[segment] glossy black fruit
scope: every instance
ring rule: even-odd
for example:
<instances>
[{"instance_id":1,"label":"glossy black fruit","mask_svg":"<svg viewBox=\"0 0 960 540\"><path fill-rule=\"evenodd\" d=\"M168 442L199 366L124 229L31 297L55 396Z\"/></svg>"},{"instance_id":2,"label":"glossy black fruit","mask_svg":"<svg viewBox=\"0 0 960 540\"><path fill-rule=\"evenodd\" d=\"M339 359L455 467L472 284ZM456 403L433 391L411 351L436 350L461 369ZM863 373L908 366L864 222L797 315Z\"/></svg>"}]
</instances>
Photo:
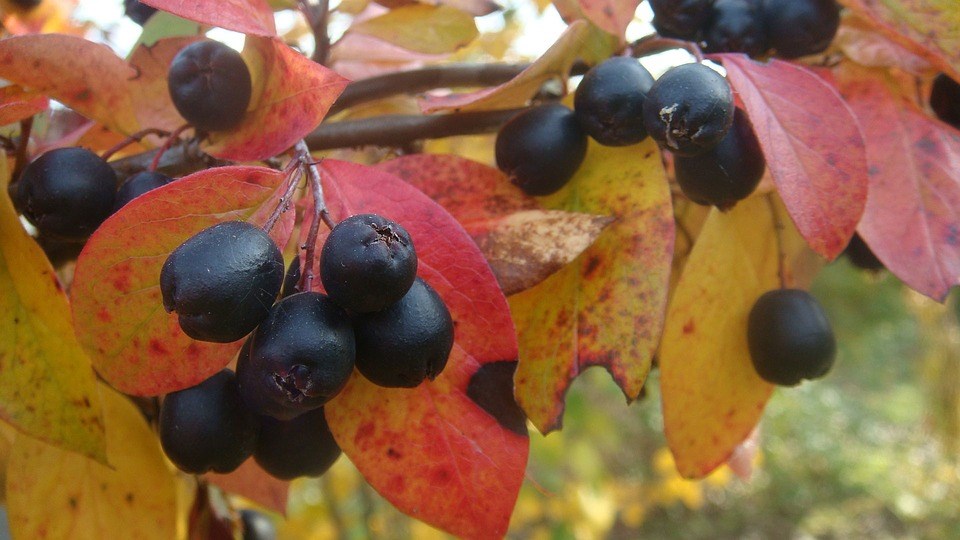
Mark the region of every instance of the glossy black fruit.
<instances>
[{"instance_id":1,"label":"glossy black fruit","mask_svg":"<svg viewBox=\"0 0 960 540\"><path fill-rule=\"evenodd\" d=\"M134 175L123 182L117 192L113 212L117 211L135 198L147 192L167 184L173 181L173 179L161 173L153 171L144 171Z\"/></svg>"},{"instance_id":2,"label":"glossy black fruit","mask_svg":"<svg viewBox=\"0 0 960 540\"><path fill-rule=\"evenodd\" d=\"M836 352L836 342L831 326L819 302L806 291L794 289L778 289L766 293L757 300L749 314L748 329L748 342L753 364L760 377L773 384L793 386L805 379L816 379L826 374L833 365Z\"/></svg>"},{"instance_id":3,"label":"glossy black fruit","mask_svg":"<svg viewBox=\"0 0 960 540\"><path fill-rule=\"evenodd\" d=\"M441 297L423 279L417 278L410 290L400 301L379 312L366 314L356 317L354 321L357 347L357 369L370 381L383 387L416 387L426 379L432 380L441 373L447 362L454 342L454 328L451 316Z\"/></svg>"},{"instance_id":4,"label":"glossy black fruit","mask_svg":"<svg viewBox=\"0 0 960 540\"><path fill-rule=\"evenodd\" d=\"M287 268L282 287L281 297L285 298L300 291L297 288L301 277L300 256L295 256L291 261Z\"/></svg>"},{"instance_id":5,"label":"glossy black fruit","mask_svg":"<svg viewBox=\"0 0 960 540\"><path fill-rule=\"evenodd\" d=\"M242 396L250 408L259 414L282 420L289 420L307 411L321 407L343 388L353 370L356 353L354 333L347 313L327 296L313 292L303 292L285 298L276 304L248 341L249 349L240 353L237 367L239 384Z\"/></svg>"},{"instance_id":6,"label":"glossy black fruit","mask_svg":"<svg viewBox=\"0 0 960 540\"><path fill-rule=\"evenodd\" d=\"M168 312L177 312L181 328L189 336L197 340L226 343L238 340L252 331L267 315L280 290L284 272L282 256L274 241L261 229L251 224L237 221L227 221L207 228L187 240L169 255L161 270L160 283L164 306Z\"/></svg>"},{"instance_id":7,"label":"glossy black fruit","mask_svg":"<svg viewBox=\"0 0 960 540\"><path fill-rule=\"evenodd\" d=\"M277 536L276 525L272 519L262 512L248 508L240 510L240 516L242 524L242 540L276 540Z\"/></svg>"},{"instance_id":8,"label":"glossy black fruit","mask_svg":"<svg viewBox=\"0 0 960 540\"><path fill-rule=\"evenodd\" d=\"M138 0L124 0L124 5L125 15L141 26L143 26L146 22L157 10L152 7L142 3Z\"/></svg>"},{"instance_id":9,"label":"glossy black fruit","mask_svg":"<svg viewBox=\"0 0 960 540\"><path fill-rule=\"evenodd\" d=\"M930 106L939 118L943 121L955 127L960 128L960 84L943 74L939 74L935 79L932 86L930 98Z\"/></svg>"},{"instance_id":10,"label":"glossy black fruit","mask_svg":"<svg viewBox=\"0 0 960 540\"><path fill-rule=\"evenodd\" d=\"M662 36L690 40L696 40L701 33L710 16L710 10L714 0L650 0L649 2L654 14L653 24L658 33Z\"/></svg>"},{"instance_id":11,"label":"glossy black fruit","mask_svg":"<svg viewBox=\"0 0 960 540\"><path fill-rule=\"evenodd\" d=\"M162 448L171 461L183 471L194 474L210 472L226 473L234 470L254 452L259 426L258 418L246 408L238 392L236 378L233 372L225 369L196 386L168 394L164 399L160 409L159 430Z\"/></svg>"},{"instance_id":12,"label":"glossy black fruit","mask_svg":"<svg viewBox=\"0 0 960 540\"><path fill-rule=\"evenodd\" d=\"M732 125L735 107L732 90L725 78L705 65L693 63L678 66L669 70L658 79L649 92L643 108L644 121L650 135L662 146L681 156L692 156L713 148L722 140Z\"/></svg>"},{"instance_id":13,"label":"glossy black fruit","mask_svg":"<svg viewBox=\"0 0 960 540\"><path fill-rule=\"evenodd\" d=\"M117 177L112 168L96 154L82 148L70 147L48 151L25 167L17 186L17 203L25 218L37 228L41 235L51 239L73 241L85 240L111 214L115 199Z\"/></svg>"},{"instance_id":14,"label":"glossy black fruit","mask_svg":"<svg viewBox=\"0 0 960 540\"><path fill-rule=\"evenodd\" d=\"M761 179L766 167L766 163L761 147L746 113L737 108L733 125L727 134L716 147L701 154L689 157L677 156L674 163L677 181L686 197L698 204L716 206L722 209L729 209L738 201L747 197L755 190Z\"/></svg>"},{"instance_id":15,"label":"glossy black fruit","mask_svg":"<svg viewBox=\"0 0 960 540\"><path fill-rule=\"evenodd\" d=\"M835 0L763 0L762 8L770 46L776 51L776 55L783 58L795 58L818 53L827 49L837 32L840 21L840 7Z\"/></svg>"},{"instance_id":16,"label":"glossy black fruit","mask_svg":"<svg viewBox=\"0 0 960 540\"><path fill-rule=\"evenodd\" d=\"M616 57L607 60L589 70L576 90L575 99L575 114L583 130L600 144L610 146L624 146L638 143L647 137L647 132L643 122L642 110L646 95L654 83L653 77L636 59L628 57Z\"/></svg>"},{"instance_id":17,"label":"glossy black fruit","mask_svg":"<svg viewBox=\"0 0 960 540\"><path fill-rule=\"evenodd\" d=\"M585 157L588 143L587 136L571 110L560 104L548 104L533 108L517 115L501 128L496 139L495 152L498 167L510 177L511 181L528 194L537 196L551 194L562 188L574 175Z\"/></svg>"},{"instance_id":18,"label":"glossy black fruit","mask_svg":"<svg viewBox=\"0 0 960 540\"><path fill-rule=\"evenodd\" d=\"M855 267L865 270L876 271L882 270L886 267L877 257L859 234L855 233L843 253Z\"/></svg>"},{"instance_id":19,"label":"glossy black fruit","mask_svg":"<svg viewBox=\"0 0 960 540\"><path fill-rule=\"evenodd\" d=\"M740 52L753 56L762 55L768 48L766 30L760 5L762 0L716 0L713 7L711 16L705 35L706 45L705 50L709 52Z\"/></svg>"},{"instance_id":20,"label":"glossy black fruit","mask_svg":"<svg viewBox=\"0 0 960 540\"><path fill-rule=\"evenodd\" d=\"M366 313L381 310L399 300L406 294L415 279L418 261L413 243L407 231L396 222L375 214L360 214L351 216L337 224L327 238L321 251L320 266L320 276L327 294L341 306L355 313Z\"/></svg>"},{"instance_id":21,"label":"glossy black fruit","mask_svg":"<svg viewBox=\"0 0 960 540\"><path fill-rule=\"evenodd\" d=\"M220 42L206 40L193 43L180 51L173 60L168 73L168 87L173 102L179 113L191 124L201 131L219 131L231 129L241 122L249 103L252 91L250 71L239 53Z\"/></svg>"},{"instance_id":22,"label":"glossy black fruit","mask_svg":"<svg viewBox=\"0 0 960 540\"><path fill-rule=\"evenodd\" d=\"M265 471L280 480L291 480L298 477L307 476L315 477L323 474L329 469L341 454L341 449L333 438L321 407L298 416L286 422L267 417L263 418L261 424L261 434L253 457Z\"/></svg>"}]
</instances>

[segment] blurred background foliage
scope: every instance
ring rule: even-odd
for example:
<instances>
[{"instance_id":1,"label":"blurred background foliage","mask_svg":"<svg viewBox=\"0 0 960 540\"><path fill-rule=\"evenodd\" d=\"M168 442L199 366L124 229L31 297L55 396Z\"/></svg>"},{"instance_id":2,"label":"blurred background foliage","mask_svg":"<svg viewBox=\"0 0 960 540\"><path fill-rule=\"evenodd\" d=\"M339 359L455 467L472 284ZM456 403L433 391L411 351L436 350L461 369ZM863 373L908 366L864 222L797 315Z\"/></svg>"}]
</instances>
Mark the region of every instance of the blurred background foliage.
<instances>
[{"instance_id":1,"label":"blurred background foliage","mask_svg":"<svg viewBox=\"0 0 960 540\"><path fill-rule=\"evenodd\" d=\"M590 369L570 390L563 431L546 437L531 431L532 452L526 480L511 522L510 537L548 540L608 538L955 538L960 532L960 473L957 456L960 434L960 334L954 303L944 307L910 292L889 274L861 272L842 259L824 269L812 290L826 307L838 335L839 351L836 367L825 380L776 391L761 425L760 448L752 478L744 482L724 466L702 482L686 481L677 475L663 436L655 371L648 382L646 396L627 408L618 389L604 372ZM348 460L343 458L323 478L297 481L291 493L288 519L280 524L280 538L316 539L341 538L447 538L444 534L399 513L367 486Z\"/></svg>"}]
</instances>

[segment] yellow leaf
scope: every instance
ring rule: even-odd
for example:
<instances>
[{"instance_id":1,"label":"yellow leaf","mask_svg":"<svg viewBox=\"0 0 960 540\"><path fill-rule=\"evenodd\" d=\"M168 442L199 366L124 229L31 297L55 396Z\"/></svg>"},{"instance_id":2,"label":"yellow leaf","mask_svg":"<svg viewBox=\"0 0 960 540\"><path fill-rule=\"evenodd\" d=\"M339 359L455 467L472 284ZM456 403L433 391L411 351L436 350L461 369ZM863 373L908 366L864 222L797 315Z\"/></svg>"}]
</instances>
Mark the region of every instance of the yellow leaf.
<instances>
[{"instance_id":1,"label":"yellow leaf","mask_svg":"<svg viewBox=\"0 0 960 540\"><path fill-rule=\"evenodd\" d=\"M442 54L452 52L470 43L479 35L476 25L472 16L464 11L446 6L433 6L417 4L393 9L383 15L352 25L350 31L374 37L408 50L428 54Z\"/></svg>"},{"instance_id":2,"label":"yellow leaf","mask_svg":"<svg viewBox=\"0 0 960 540\"><path fill-rule=\"evenodd\" d=\"M21 435L16 438L10 459L7 480L9 519L15 538L92 538L114 539L154 538L166 540L177 537L177 477L168 469L157 439L138 410L126 398L101 384L105 416L108 424L107 445L112 467L107 467L92 460Z\"/></svg>"},{"instance_id":3,"label":"yellow leaf","mask_svg":"<svg viewBox=\"0 0 960 540\"><path fill-rule=\"evenodd\" d=\"M544 433L560 428L566 392L572 380L589 366L605 366L630 400L639 395L658 342L666 303L673 248L673 216L669 190L656 145L651 141L622 149L592 145L574 180L558 193L542 200L546 207L616 218L589 248L573 262L534 287L509 299L520 342L520 361L515 378L517 401L537 428Z\"/></svg>"},{"instance_id":4,"label":"yellow leaf","mask_svg":"<svg viewBox=\"0 0 960 540\"><path fill-rule=\"evenodd\" d=\"M659 357L660 379L666 437L681 475L688 478L702 478L727 460L733 451L753 430L773 389L757 375L752 365L747 344L747 316L754 302L762 293L779 287L778 268L779 253L777 226L784 259L784 277L789 287L806 284L819 264L797 232L779 200L771 194L754 196L740 203L727 214L713 209L698 237L673 296L667 316Z\"/></svg>"},{"instance_id":5,"label":"yellow leaf","mask_svg":"<svg viewBox=\"0 0 960 540\"><path fill-rule=\"evenodd\" d=\"M104 428L99 397L91 364L75 338L68 300L45 254L23 229L7 193L8 173L6 159L0 161L0 378L0 418L28 435L105 462Z\"/></svg>"}]
</instances>

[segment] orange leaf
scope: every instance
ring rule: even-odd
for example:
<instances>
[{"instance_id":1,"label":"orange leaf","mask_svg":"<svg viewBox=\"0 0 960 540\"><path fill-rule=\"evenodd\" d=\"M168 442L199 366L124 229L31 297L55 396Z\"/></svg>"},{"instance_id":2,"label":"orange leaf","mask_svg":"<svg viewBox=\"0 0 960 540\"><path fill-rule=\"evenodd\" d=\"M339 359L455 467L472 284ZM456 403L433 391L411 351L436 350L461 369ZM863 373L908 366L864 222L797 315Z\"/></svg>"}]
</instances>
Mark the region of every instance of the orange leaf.
<instances>
[{"instance_id":1,"label":"orange leaf","mask_svg":"<svg viewBox=\"0 0 960 540\"><path fill-rule=\"evenodd\" d=\"M246 34L271 37L276 35L276 30L273 11L266 0L226 0L204 1L162 0L140 0L145 4L176 15L182 18Z\"/></svg>"},{"instance_id":2,"label":"orange leaf","mask_svg":"<svg viewBox=\"0 0 960 540\"><path fill-rule=\"evenodd\" d=\"M362 212L373 212L395 219L408 230L416 246L419 261L418 274L438 292L450 310L455 326L455 345L442 375L413 389L379 388L355 373L342 393L328 404L325 410L330 427L339 445L375 489L403 512L458 536L472 538L504 536L523 479L529 443L523 418L512 399L511 377L517 353L515 333L506 302L490 270L474 243L448 212L403 180L378 169L326 159L322 165L326 198L333 215L339 218Z\"/></svg>"},{"instance_id":3,"label":"orange leaf","mask_svg":"<svg viewBox=\"0 0 960 540\"><path fill-rule=\"evenodd\" d=\"M137 75L131 82L131 97L133 101L139 126L163 129L172 131L184 124L185 120L179 114L173 104L168 89L167 74L173 59L182 48L202 38L197 36L162 39L150 46L140 45L130 54L129 63L136 71Z\"/></svg>"},{"instance_id":4,"label":"orange leaf","mask_svg":"<svg viewBox=\"0 0 960 540\"><path fill-rule=\"evenodd\" d=\"M870 191L865 212L858 231L887 268L912 288L942 302L951 288L960 281L960 133L945 124L931 119L916 107L911 97L900 91L884 71L861 68L847 64L837 74L841 89L855 113L865 134L870 175Z\"/></svg>"},{"instance_id":5,"label":"orange leaf","mask_svg":"<svg viewBox=\"0 0 960 540\"><path fill-rule=\"evenodd\" d=\"M252 459L248 459L236 470L228 474L221 475L212 473L205 476L209 481L228 492L242 496L256 503L281 514L285 515L289 488L289 482L277 479L267 473Z\"/></svg>"},{"instance_id":6,"label":"orange leaf","mask_svg":"<svg viewBox=\"0 0 960 540\"><path fill-rule=\"evenodd\" d=\"M752 365L747 344L747 316L755 300L764 292L778 287L778 234L784 255L786 281L792 285L806 283L813 274L809 251L793 227L786 223L782 205L771 195L753 195L728 212L712 211L699 236L672 297L659 354L660 384L666 437L680 474L689 478L702 478L728 459L738 445L748 437L760 418L774 387L759 378ZM786 226L778 233L778 223Z\"/></svg>"},{"instance_id":7,"label":"orange leaf","mask_svg":"<svg viewBox=\"0 0 960 540\"><path fill-rule=\"evenodd\" d=\"M45 110L48 106L48 99L36 92L27 91L16 85L10 85L0 89L0 125L6 125L32 116Z\"/></svg>"},{"instance_id":8,"label":"orange leaf","mask_svg":"<svg viewBox=\"0 0 960 540\"><path fill-rule=\"evenodd\" d=\"M252 161L275 156L291 147L319 124L333 103L347 85L347 80L290 48L278 39L260 38L248 35L243 55L250 69L255 91L245 117L239 126L227 132L213 133L207 152L219 158L238 161Z\"/></svg>"},{"instance_id":9,"label":"orange leaf","mask_svg":"<svg viewBox=\"0 0 960 540\"><path fill-rule=\"evenodd\" d=\"M622 40L628 25L634 18L640 0L579 0L579 5L585 16L600 28Z\"/></svg>"},{"instance_id":10,"label":"orange leaf","mask_svg":"<svg viewBox=\"0 0 960 540\"><path fill-rule=\"evenodd\" d=\"M565 394L571 383L588 366L606 367L629 400L639 396L658 343L666 302L673 249L674 227L670 193L655 143L648 141L638 146L615 148L592 145L583 164L570 184L558 193L542 200L549 207L616 217L616 221L578 259L533 288L509 298L520 341L520 363L515 381L518 402L539 430L544 433L561 428Z\"/></svg>"},{"instance_id":11,"label":"orange leaf","mask_svg":"<svg viewBox=\"0 0 960 540\"><path fill-rule=\"evenodd\" d=\"M237 354L239 343L223 344L195 341L185 335L179 327L176 313L167 314L162 305L159 283L160 270L170 252L195 233L216 223L235 219L261 225L275 208L282 189L283 173L256 167L222 167L207 170L185 177L136 199L102 224L90 239L78 259L72 291L77 336L91 358L98 373L112 385L125 393L137 395L156 395L195 385L224 367ZM270 234L279 245L284 246L292 231L294 212L287 212Z\"/></svg>"},{"instance_id":12,"label":"orange leaf","mask_svg":"<svg viewBox=\"0 0 960 540\"><path fill-rule=\"evenodd\" d=\"M764 152L775 184L796 226L812 248L827 259L833 259L843 251L861 218L866 201L868 183L864 142L855 117L836 91L808 69L797 64L776 60L762 65L741 54L717 54L722 61L732 85L745 105Z\"/></svg>"}]
</instances>

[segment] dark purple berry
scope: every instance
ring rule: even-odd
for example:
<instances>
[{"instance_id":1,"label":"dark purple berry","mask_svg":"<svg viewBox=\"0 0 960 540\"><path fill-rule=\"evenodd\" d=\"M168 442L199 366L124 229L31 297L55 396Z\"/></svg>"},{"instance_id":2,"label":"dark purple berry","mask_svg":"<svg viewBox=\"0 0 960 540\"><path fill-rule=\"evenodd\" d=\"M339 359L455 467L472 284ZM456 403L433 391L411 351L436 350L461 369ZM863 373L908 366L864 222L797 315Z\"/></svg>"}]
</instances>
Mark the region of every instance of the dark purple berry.
<instances>
[{"instance_id":1,"label":"dark purple berry","mask_svg":"<svg viewBox=\"0 0 960 540\"><path fill-rule=\"evenodd\" d=\"M960 84L955 81L944 74L939 74L935 79L932 86L930 98L930 105L933 110L939 119L959 129L960 129Z\"/></svg>"},{"instance_id":2,"label":"dark purple berry","mask_svg":"<svg viewBox=\"0 0 960 540\"><path fill-rule=\"evenodd\" d=\"M333 437L321 407L307 412L287 421L283 421L264 416L261 421L261 434L254 455L256 462L268 473L278 479L287 480L305 476L315 477L320 476L330 468L341 454L341 450Z\"/></svg>"},{"instance_id":3,"label":"dark purple berry","mask_svg":"<svg viewBox=\"0 0 960 540\"><path fill-rule=\"evenodd\" d=\"M576 90L575 99L575 114L584 131L600 144L610 146L624 146L639 143L648 136L644 125L642 112L647 93L654 83L653 77L636 59L627 57L616 57L607 60L589 70Z\"/></svg>"},{"instance_id":4,"label":"dark purple berry","mask_svg":"<svg viewBox=\"0 0 960 540\"><path fill-rule=\"evenodd\" d=\"M407 231L398 223L375 214L361 214L351 216L337 224L327 238L321 251L320 266L320 276L325 289L330 298L346 309L356 313L366 313L381 310L401 299L408 291L416 276L418 262L413 243Z\"/></svg>"},{"instance_id":5,"label":"dark purple berry","mask_svg":"<svg viewBox=\"0 0 960 540\"><path fill-rule=\"evenodd\" d=\"M152 7L142 3L138 0L124 0L124 7L125 15L138 24L143 26L146 22L157 10Z\"/></svg>"},{"instance_id":6,"label":"dark purple berry","mask_svg":"<svg viewBox=\"0 0 960 540\"><path fill-rule=\"evenodd\" d=\"M783 58L795 58L818 53L827 49L837 32L840 21L840 7L835 0L762 0L762 9L770 45L775 51L777 56Z\"/></svg>"},{"instance_id":7,"label":"dark purple berry","mask_svg":"<svg viewBox=\"0 0 960 540\"><path fill-rule=\"evenodd\" d=\"M182 49L174 58L168 72L168 85L171 98L178 111L188 122L201 131L219 131L228 130L238 125L242 120L249 104L252 92L252 84L249 69L239 53L220 42L205 40L196 42Z\"/></svg>"},{"instance_id":8,"label":"dark purple berry","mask_svg":"<svg viewBox=\"0 0 960 540\"><path fill-rule=\"evenodd\" d=\"M10 3L15 7L27 11L31 10L39 6L42 2L42 0L10 0Z\"/></svg>"},{"instance_id":9,"label":"dark purple berry","mask_svg":"<svg viewBox=\"0 0 960 540\"><path fill-rule=\"evenodd\" d=\"M168 394L164 399L160 410L159 429L162 448L171 461L183 471L194 474L202 474L210 471L225 473L235 470L254 452L259 426L258 418L247 409L239 395L234 372L224 369L196 386Z\"/></svg>"},{"instance_id":10,"label":"dark purple berry","mask_svg":"<svg viewBox=\"0 0 960 540\"><path fill-rule=\"evenodd\" d=\"M654 13L653 25L661 36L688 40L696 40L700 35L710 16L710 10L713 0L650 0L650 6Z\"/></svg>"},{"instance_id":11,"label":"dark purple berry","mask_svg":"<svg viewBox=\"0 0 960 540\"><path fill-rule=\"evenodd\" d=\"M153 171L143 171L127 179L120 187L117 192L113 211L116 212L135 198L147 192L165 185L173 181L173 179L161 173Z\"/></svg>"},{"instance_id":12,"label":"dark purple berry","mask_svg":"<svg viewBox=\"0 0 960 540\"><path fill-rule=\"evenodd\" d=\"M768 50L766 30L762 13L760 6L761 0L715 0L710 21L705 34L706 52L739 52L754 56L760 56Z\"/></svg>"},{"instance_id":13,"label":"dark purple berry","mask_svg":"<svg viewBox=\"0 0 960 540\"><path fill-rule=\"evenodd\" d=\"M242 525L242 540L276 540L277 536L276 524L271 518L262 512L248 508L240 510L240 514Z\"/></svg>"},{"instance_id":14,"label":"dark purple berry","mask_svg":"<svg viewBox=\"0 0 960 540\"><path fill-rule=\"evenodd\" d=\"M854 266L863 270L878 271L883 270L885 266L870 248L859 233L855 233L848 244L843 253Z\"/></svg>"},{"instance_id":15,"label":"dark purple berry","mask_svg":"<svg viewBox=\"0 0 960 540\"><path fill-rule=\"evenodd\" d=\"M274 241L260 228L246 222L228 221L207 228L187 240L169 255L161 270L160 283L164 306L168 312L177 312L181 328L189 336L198 340L216 342L232 342L240 339L252 331L267 315L280 290L284 272L282 256Z\"/></svg>"}]
</instances>

